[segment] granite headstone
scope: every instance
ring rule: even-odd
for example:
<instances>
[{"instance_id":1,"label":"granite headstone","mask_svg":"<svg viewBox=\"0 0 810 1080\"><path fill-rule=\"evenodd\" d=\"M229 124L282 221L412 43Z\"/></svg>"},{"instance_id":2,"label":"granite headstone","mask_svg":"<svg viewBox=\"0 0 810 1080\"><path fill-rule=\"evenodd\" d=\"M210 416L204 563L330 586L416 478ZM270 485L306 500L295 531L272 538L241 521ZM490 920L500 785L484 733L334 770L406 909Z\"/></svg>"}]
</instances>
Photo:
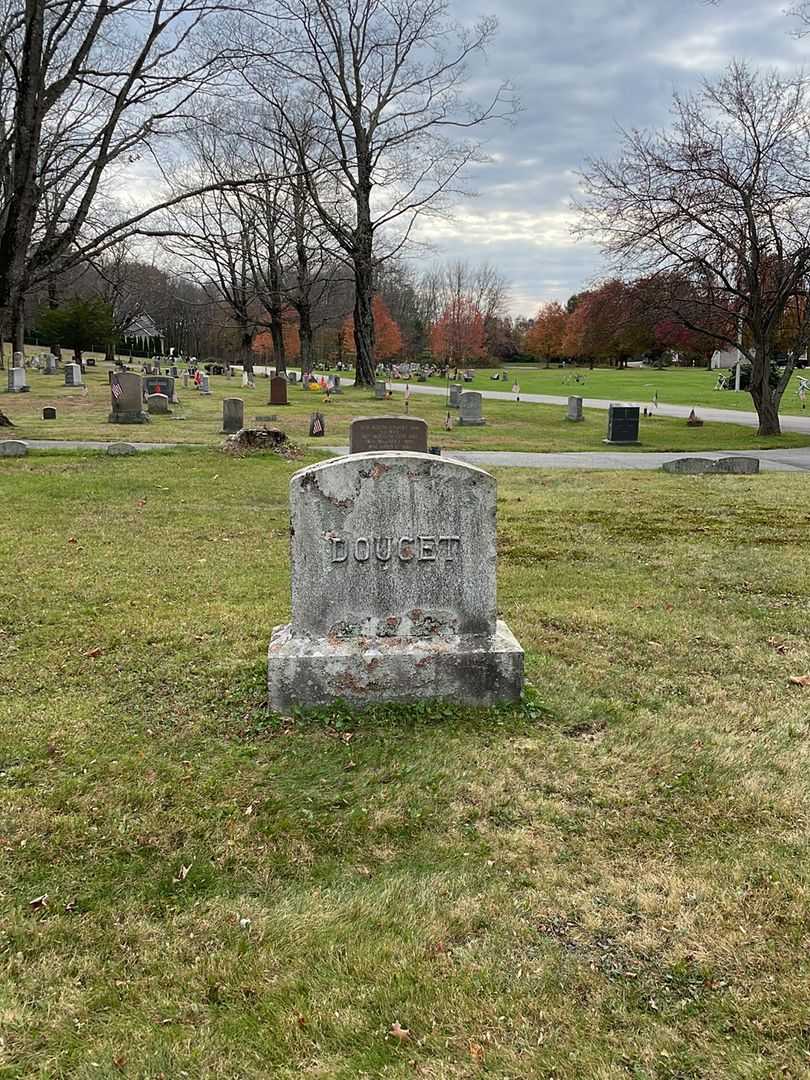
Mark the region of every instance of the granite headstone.
<instances>
[{"instance_id":1,"label":"granite headstone","mask_svg":"<svg viewBox=\"0 0 810 1080\"><path fill-rule=\"evenodd\" d=\"M315 707L340 698L357 705L389 700L445 699L479 705L519 699L523 681L523 651L506 624L496 618L496 482L490 474L460 462L417 453L384 452L347 456L302 469L290 481L292 585L292 623L274 629L268 652L269 705L284 714L296 706Z\"/></svg>"},{"instance_id":2,"label":"granite headstone","mask_svg":"<svg viewBox=\"0 0 810 1080\"><path fill-rule=\"evenodd\" d=\"M423 419L406 416L383 416L370 418L359 418L352 421L349 429L350 453L365 453L377 451L398 450L427 453L428 437L428 425Z\"/></svg>"},{"instance_id":3,"label":"granite headstone","mask_svg":"<svg viewBox=\"0 0 810 1080\"><path fill-rule=\"evenodd\" d=\"M141 424L149 422L149 417L143 410L142 380L140 375L127 371L110 371L111 412L108 418L110 423L131 424Z\"/></svg>"},{"instance_id":4,"label":"granite headstone","mask_svg":"<svg viewBox=\"0 0 810 1080\"><path fill-rule=\"evenodd\" d=\"M222 429L225 434L232 434L240 430L244 427L244 403L243 399L237 398L227 398L223 400L223 414Z\"/></svg>"},{"instance_id":5,"label":"granite headstone","mask_svg":"<svg viewBox=\"0 0 810 1080\"><path fill-rule=\"evenodd\" d=\"M482 396L480 392L472 391L462 392L459 398L459 424L463 426L483 426L486 422L481 415L482 401Z\"/></svg>"}]
</instances>

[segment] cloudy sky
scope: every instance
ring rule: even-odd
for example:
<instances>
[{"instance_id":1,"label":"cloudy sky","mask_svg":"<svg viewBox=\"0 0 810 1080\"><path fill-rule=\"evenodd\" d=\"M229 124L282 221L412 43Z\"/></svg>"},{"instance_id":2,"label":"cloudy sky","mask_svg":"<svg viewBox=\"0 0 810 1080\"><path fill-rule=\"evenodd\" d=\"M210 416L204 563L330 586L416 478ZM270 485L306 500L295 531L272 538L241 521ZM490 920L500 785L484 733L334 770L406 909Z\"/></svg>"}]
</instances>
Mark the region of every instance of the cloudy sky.
<instances>
[{"instance_id":1,"label":"cloudy sky","mask_svg":"<svg viewBox=\"0 0 810 1080\"><path fill-rule=\"evenodd\" d=\"M733 57L788 70L810 64L810 39L795 40L796 19L784 15L792 0L720 0L716 6L700 0L502 0L495 9L501 27L482 76L512 78L524 108L512 127L491 132L487 148L493 163L477 169L472 183L478 197L461 202L453 222L430 225L430 235L437 257L464 258L474 262L489 261L498 266L511 282L513 313L532 314L541 301L566 298L597 278L604 269L597 249L571 238L569 204L576 187L576 172L588 156L612 156L618 144L617 126L642 127L666 125L673 90L685 90L720 72ZM474 19L477 13L494 13L485 0L457 1L459 18Z\"/></svg>"}]
</instances>

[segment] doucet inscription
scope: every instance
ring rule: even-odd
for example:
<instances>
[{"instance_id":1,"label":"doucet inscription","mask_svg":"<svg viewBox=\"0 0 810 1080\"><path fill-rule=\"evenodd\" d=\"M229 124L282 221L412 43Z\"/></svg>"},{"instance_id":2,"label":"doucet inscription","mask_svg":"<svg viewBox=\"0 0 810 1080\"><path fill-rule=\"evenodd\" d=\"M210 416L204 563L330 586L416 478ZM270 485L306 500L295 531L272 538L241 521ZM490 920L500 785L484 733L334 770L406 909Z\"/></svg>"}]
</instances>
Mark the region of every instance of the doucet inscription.
<instances>
[{"instance_id":1,"label":"doucet inscription","mask_svg":"<svg viewBox=\"0 0 810 1080\"><path fill-rule=\"evenodd\" d=\"M351 559L358 563L375 562L381 564L419 562L446 563L455 562L460 554L461 536L437 535L420 535L416 536L385 537L381 536L358 537L353 540L332 536L325 538L330 546L331 564L347 563Z\"/></svg>"}]
</instances>

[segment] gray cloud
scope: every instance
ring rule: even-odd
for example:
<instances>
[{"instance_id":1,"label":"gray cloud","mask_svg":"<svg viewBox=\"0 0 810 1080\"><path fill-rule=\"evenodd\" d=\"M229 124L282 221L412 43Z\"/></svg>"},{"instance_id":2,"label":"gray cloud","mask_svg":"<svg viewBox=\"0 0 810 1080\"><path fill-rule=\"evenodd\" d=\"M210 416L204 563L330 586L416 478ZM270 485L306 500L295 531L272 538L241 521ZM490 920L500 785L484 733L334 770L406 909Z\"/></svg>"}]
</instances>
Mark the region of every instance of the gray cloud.
<instances>
[{"instance_id":1,"label":"gray cloud","mask_svg":"<svg viewBox=\"0 0 810 1080\"><path fill-rule=\"evenodd\" d=\"M694 0L571 0L566 4L540 0L508 0L499 11L500 31L486 63L476 71L475 92L481 97L504 76L513 80L524 107L513 125L490 131L486 146L492 162L478 167L470 179L478 197L460 200L454 221L424 224L437 256L494 262L512 282L513 311L531 314L542 300L564 299L598 277L604 269L597 249L571 239L569 205L576 188L576 173L588 157L611 156L619 144L618 127L665 126L673 91L694 88L704 76L715 77L733 57L744 58L757 65L796 69L810 59L810 41L791 36L796 23L784 15L784 0L722 0L716 6ZM467 21L492 10L483 2L472 7L457 0L459 18Z\"/></svg>"}]
</instances>

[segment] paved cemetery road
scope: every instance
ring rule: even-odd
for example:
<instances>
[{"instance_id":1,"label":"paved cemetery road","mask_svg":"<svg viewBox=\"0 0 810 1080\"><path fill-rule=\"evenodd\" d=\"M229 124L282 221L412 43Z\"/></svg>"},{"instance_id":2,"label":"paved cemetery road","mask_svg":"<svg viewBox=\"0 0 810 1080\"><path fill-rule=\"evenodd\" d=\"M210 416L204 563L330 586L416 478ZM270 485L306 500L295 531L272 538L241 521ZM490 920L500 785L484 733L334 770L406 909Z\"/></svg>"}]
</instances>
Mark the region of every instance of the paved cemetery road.
<instances>
[{"instance_id":1,"label":"paved cemetery road","mask_svg":"<svg viewBox=\"0 0 810 1080\"><path fill-rule=\"evenodd\" d=\"M705 421L737 424L754 428L758 427L758 419L755 413L736 410L711 408L696 406L695 410L699 417ZM783 431L810 434L810 416L784 416L780 418ZM567 406L567 397L537 394L521 393L520 402ZM655 415L683 419L688 418L691 410L689 406L659 404L655 410ZM410 385L411 392L444 396L446 392L443 387L424 385L416 383ZM510 392L490 390L478 390L486 399L514 401L516 396ZM583 401L583 408L607 410L611 402L607 399L595 399L585 397ZM650 401L644 402L622 402L626 404L639 404L641 408L650 407ZM404 383L391 383L394 391L404 390ZM572 394L576 394L576 388L572 386Z\"/></svg>"},{"instance_id":2,"label":"paved cemetery road","mask_svg":"<svg viewBox=\"0 0 810 1080\"><path fill-rule=\"evenodd\" d=\"M754 412L694 406L698 416L705 421L736 424L754 428L758 427L758 418ZM810 415L806 416L780 416L782 431L810 434ZM520 402L567 406L568 398L564 396L520 393ZM655 415L680 419L688 419L692 407L659 403L655 410ZM447 392L445 387L411 383L410 392L445 397ZM515 401L515 395L507 391L477 389L485 399ZM583 397L583 408L607 410L612 402L608 399L598 399ZM393 382L389 380L389 385L395 393L404 393L405 382ZM637 404L642 408L652 408L650 401L638 402L623 401L624 404ZM572 395L576 395L576 386L572 384ZM350 385L347 374L346 385Z\"/></svg>"},{"instance_id":3,"label":"paved cemetery road","mask_svg":"<svg viewBox=\"0 0 810 1080\"><path fill-rule=\"evenodd\" d=\"M657 470L666 462L691 457L714 460L742 456L760 459L761 471L810 472L810 448L799 449L747 451L663 452L584 452L550 453L444 450L442 456L485 468L504 467L554 469L599 470ZM348 454L348 446L325 448L336 454Z\"/></svg>"}]
</instances>

